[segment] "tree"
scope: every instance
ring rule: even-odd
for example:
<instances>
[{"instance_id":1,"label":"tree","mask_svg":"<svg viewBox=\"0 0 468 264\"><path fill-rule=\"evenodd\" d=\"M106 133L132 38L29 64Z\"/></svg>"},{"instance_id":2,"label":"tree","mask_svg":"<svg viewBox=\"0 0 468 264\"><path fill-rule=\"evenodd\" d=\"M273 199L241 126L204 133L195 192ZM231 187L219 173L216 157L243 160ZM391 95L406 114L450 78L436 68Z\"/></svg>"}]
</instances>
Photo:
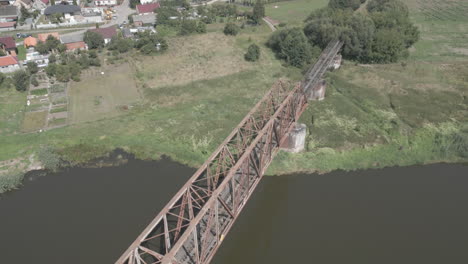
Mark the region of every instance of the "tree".
<instances>
[{"instance_id":1,"label":"tree","mask_svg":"<svg viewBox=\"0 0 468 264\"><path fill-rule=\"evenodd\" d=\"M259 24L262 18L265 17L265 8L263 3L261 0L257 0L256 4L254 6L252 16L253 21L257 24Z\"/></svg>"},{"instance_id":2,"label":"tree","mask_svg":"<svg viewBox=\"0 0 468 264\"><path fill-rule=\"evenodd\" d=\"M176 8L168 6L163 6L159 8L158 8L156 20L157 25L165 25L174 26L178 25L179 21L180 20L175 19L171 19L171 17L179 17L179 13Z\"/></svg>"},{"instance_id":3,"label":"tree","mask_svg":"<svg viewBox=\"0 0 468 264\"><path fill-rule=\"evenodd\" d=\"M240 30L240 28L235 24L231 22L230 22L226 24L223 31L225 35L233 35L233 36L237 35Z\"/></svg>"},{"instance_id":4,"label":"tree","mask_svg":"<svg viewBox=\"0 0 468 264\"><path fill-rule=\"evenodd\" d=\"M159 52L163 52L168 49L168 45L165 39L158 35L147 31L148 32L142 32L137 35L138 39L135 44L135 48L137 49L144 54L149 55Z\"/></svg>"},{"instance_id":5,"label":"tree","mask_svg":"<svg viewBox=\"0 0 468 264\"><path fill-rule=\"evenodd\" d=\"M51 77L55 76L57 68L58 65L56 64L49 64L45 69L46 74L50 77Z\"/></svg>"},{"instance_id":6,"label":"tree","mask_svg":"<svg viewBox=\"0 0 468 264\"><path fill-rule=\"evenodd\" d=\"M47 46L44 42L40 41L38 41L35 47L35 50L41 54L46 54L50 51L49 50Z\"/></svg>"},{"instance_id":7,"label":"tree","mask_svg":"<svg viewBox=\"0 0 468 264\"><path fill-rule=\"evenodd\" d=\"M70 74L70 76L72 80L77 82L80 81L81 69L80 65L78 63L74 62L68 66Z\"/></svg>"},{"instance_id":8,"label":"tree","mask_svg":"<svg viewBox=\"0 0 468 264\"><path fill-rule=\"evenodd\" d=\"M18 71L16 71L13 75L13 82L17 91L26 91L29 86L29 84L30 80L29 75L26 71L22 70Z\"/></svg>"},{"instance_id":9,"label":"tree","mask_svg":"<svg viewBox=\"0 0 468 264\"><path fill-rule=\"evenodd\" d=\"M45 45L48 51L51 51L56 50L61 43L58 39L51 35L49 35L46 40Z\"/></svg>"},{"instance_id":10,"label":"tree","mask_svg":"<svg viewBox=\"0 0 468 264\"><path fill-rule=\"evenodd\" d=\"M61 82L68 82L70 79L70 74L69 67L66 65L57 65L55 75L57 80Z\"/></svg>"},{"instance_id":11,"label":"tree","mask_svg":"<svg viewBox=\"0 0 468 264\"><path fill-rule=\"evenodd\" d=\"M55 63L57 59L56 60L56 55L55 54L51 54L48 59L49 59L49 63Z\"/></svg>"},{"instance_id":12,"label":"tree","mask_svg":"<svg viewBox=\"0 0 468 264\"><path fill-rule=\"evenodd\" d=\"M50 0L51 5L55 5L56 4L55 0Z\"/></svg>"},{"instance_id":13,"label":"tree","mask_svg":"<svg viewBox=\"0 0 468 264\"><path fill-rule=\"evenodd\" d=\"M38 70L38 66L37 63L33 61L29 61L27 64L27 68L29 73L32 74L33 74L37 73L39 69Z\"/></svg>"},{"instance_id":14,"label":"tree","mask_svg":"<svg viewBox=\"0 0 468 264\"><path fill-rule=\"evenodd\" d=\"M280 59L284 59L288 64L297 67L302 67L310 63L313 57L314 52L314 48L310 44L301 29L297 28L293 28L289 29L285 29L277 31L271 35L270 39L268 40L267 44L276 54Z\"/></svg>"},{"instance_id":15,"label":"tree","mask_svg":"<svg viewBox=\"0 0 468 264\"><path fill-rule=\"evenodd\" d=\"M260 57L260 48L259 46L255 44L251 44L248 48L248 50L246 54L244 56L245 60L250 61L257 61Z\"/></svg>"},{"instance_id":16,"label":"tree","mask_svg":"<svg viewBox=\"0 0 468 264\"><path fill-rule=\"evenodd\" d=\"M95 32L89 31L87 31L84 36L84 40L90 49L95 49L102 48L104 45L104 41L103 37L99 34Z\"/></svg>"},{"instance_id":17,"label":"tree","mask_svg":"<svg viewBox=\"0 0 468 264\"><path fill-rule=\"evenodd\" d=\"M328 5L330 8L343 9L352 8L350 9L355 10L359 8L361 4L362 1L360 0L330 0Z\"/></svg>"},{"instance_id":18,"label":"tree","mask_svg":"<svg viewBox=\"0 0 468 264\"><path fill-rule=\"evenodd\" d=\"M0 72L0 85L3 84L4 80L5 82L6 76L5 74Z\"/></svg>"},{"instance_id":19,"label":"tree","mask_svg":"<svg viewBox=\"0 0 468 264\"><path fill-rule=\"evenodd\" d=\"M204 21L199 21L197 25L196 32L199 33L206 33L207 31L206 23L202 22Z\"/></svg>"},{"instance_id":20,"label":"tree","mask_svg":"<svg viewBox=\"0 0 468 264\"><path fill-rule=\"evenodd\" d=\"M130 0L129 6L131 7L129 8L135 9L137 4L138 5L140 4L140 0Z\"/></svg>"},{"instance_id":21,"label":"tree","mask_svg":"<svg viewBox=\"0 0 468 264\"><path fill-rule=\"evenodd\" d=\"M35 86L36 88L39 84L39 83L36 78L34 74L31 78L31 84Z\"/></svg>"},{"instance_id":22,"label":"tree","mask_svg":"<svg viewBox=\"0 0 468 264\"><path fill-rule=\"evenodd\" d=\"M124 53L127 52L133 48L134 44L133 40L131 39L127 39L120 36L114 36L108 47L110 51L111 50L116 50L120 52L120 53Z\"/></svg>"},{"instance_id":23,"label":"tree","mask_svg":"<svg viewBox=\"0 0 468 264\"><path fill-rule=\"evenodd\" d=\"M73 0L72 4L75 5L77 5L77 1L75 0Z\"/></svg>"},{"instance_id":24,"label":"tree","mask_svg":"<svg viewBox=\"0 0 468 264\"><path fill-rule=\"evenodd\" d=\"M404 41L400 32L399 32L394 29L385 29L377 32L373 43L372 48L371 61L377 63L384 63L395 62L399 59L406 56L407 54Z\"/></svg>"},{"instance_id":25,"label":"tree","mask_svg":"<svg viewBox=\"0 0 468 264\"><path fill-rule=\"evenodd\" d=\"M180 35L188 35L193 33L196 32L197 28L197 25L195 21L193 20L183 19L181 23L181 26L179 32Z\"/></svg>"}]
</instances>

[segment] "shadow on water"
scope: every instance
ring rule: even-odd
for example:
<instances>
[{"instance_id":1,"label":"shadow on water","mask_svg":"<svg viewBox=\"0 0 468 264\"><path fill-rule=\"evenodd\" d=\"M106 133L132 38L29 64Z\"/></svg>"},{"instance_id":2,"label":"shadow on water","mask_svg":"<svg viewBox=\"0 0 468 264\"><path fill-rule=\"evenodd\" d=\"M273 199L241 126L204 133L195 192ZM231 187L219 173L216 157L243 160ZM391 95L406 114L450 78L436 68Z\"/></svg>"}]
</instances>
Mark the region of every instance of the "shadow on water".
<instances>
[{"instance_id":1,"label":"shadow on water","mask_svg":"<svg viewBox=\"0 0 468 264\"><path fill-rule=\"evenodd\" d=\"M264 178L213 260L213 264L309 263L336 264L349 263L364 264L425 263L468 263L468 179L468 166L459 165L437 164L436 165L351 172L336 172L323 175L295 175ZM113 263L193 173L194 169L183 166L165 158L159 161L139 161L128 155L128 163L116 167L98 168L72 168L43 177L28 175L24 186L19 190L7 193L0 198L0 263L16 264L29 263L45 264L60 263Z\"/></svg>"}]
</instances>

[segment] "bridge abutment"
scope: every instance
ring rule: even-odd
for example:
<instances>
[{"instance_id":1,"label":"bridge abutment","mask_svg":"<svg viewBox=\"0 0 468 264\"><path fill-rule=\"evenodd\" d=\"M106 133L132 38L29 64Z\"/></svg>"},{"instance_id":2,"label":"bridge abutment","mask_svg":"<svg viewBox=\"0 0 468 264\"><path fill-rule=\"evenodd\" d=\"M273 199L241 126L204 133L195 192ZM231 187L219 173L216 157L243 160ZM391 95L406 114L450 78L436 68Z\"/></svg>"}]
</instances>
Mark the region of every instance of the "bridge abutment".
<instances>
[{"instance_id":1,"label":"bridge abutment","mask_svg":"<svg viewBox=\"0 0 468 264\"><path fill-rule=\"evenodd\" d=\"M306 128L306 124L296 123L291 131L287 136L287 138L283 144L282 143L281 149L288 152L295 153L301 152L305 148Z\"/></svg>"}]
</instances>

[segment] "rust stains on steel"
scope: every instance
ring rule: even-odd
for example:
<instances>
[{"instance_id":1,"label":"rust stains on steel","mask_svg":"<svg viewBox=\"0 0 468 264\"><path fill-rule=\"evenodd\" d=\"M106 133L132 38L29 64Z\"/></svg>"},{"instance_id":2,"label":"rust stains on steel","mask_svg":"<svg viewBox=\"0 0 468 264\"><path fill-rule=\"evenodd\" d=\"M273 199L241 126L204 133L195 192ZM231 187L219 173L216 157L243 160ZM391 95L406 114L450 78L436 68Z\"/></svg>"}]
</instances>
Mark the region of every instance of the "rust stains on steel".
<instances>
[{"instance_id":1,"label":"rust stains on steel","mask_svg":"<svg viewBox=\"0 0 468 264\"><path fill-rule=\"evenodd\" d=\"M341 42L335 41L329 44L320 57L318 61L307 74L303 83L293 84L280 79L272 88L254 107L218 148L177 193L166 206L145 229L117 261L118 264L206 264L210 261L262 177L266 169L293 126L307 106L307 94L309 87L318 81L329 67L342 45Z\"/></svg>"}]
</instances>

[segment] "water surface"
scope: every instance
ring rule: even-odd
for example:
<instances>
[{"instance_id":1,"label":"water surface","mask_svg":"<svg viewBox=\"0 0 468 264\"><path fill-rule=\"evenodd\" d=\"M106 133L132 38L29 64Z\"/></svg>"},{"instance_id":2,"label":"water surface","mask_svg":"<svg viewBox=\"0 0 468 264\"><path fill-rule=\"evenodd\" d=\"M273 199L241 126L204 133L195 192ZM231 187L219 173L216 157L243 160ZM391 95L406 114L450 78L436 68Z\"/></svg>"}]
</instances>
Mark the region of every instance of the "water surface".
<instances>
[{"instance_id":1,"label":"water surface","mask_svg":"<svg viewBox=\"0 0 468 264\"><path fill-rule=\"evenodd\" d=\"M468 166L438 164L436 165L353 172L338 172L322 175L298 175L264 178L213 260L214 264L245 264L304 263L339 264L347 263L366 264L468 263ZM27 179L24 187L0 197L0 263L17 264L27 263L44 264L113 263L191 175L195 171L166 159L154 162L130 160L128 164L111 168L92 169L76 168L43 177Z\"/></svg>"}]
</instances>

